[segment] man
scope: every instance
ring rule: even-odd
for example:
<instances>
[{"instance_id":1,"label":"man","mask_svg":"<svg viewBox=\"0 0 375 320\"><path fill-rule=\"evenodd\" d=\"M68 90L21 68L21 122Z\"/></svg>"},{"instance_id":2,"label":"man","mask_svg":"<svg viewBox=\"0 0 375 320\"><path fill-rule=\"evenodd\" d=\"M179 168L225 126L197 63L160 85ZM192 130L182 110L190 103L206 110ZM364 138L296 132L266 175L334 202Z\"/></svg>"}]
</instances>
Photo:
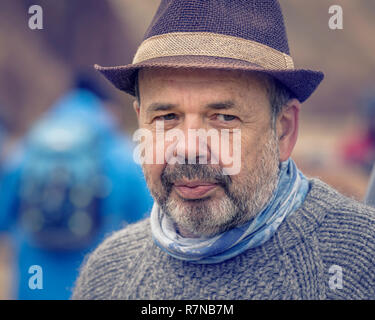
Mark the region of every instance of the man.
<instances>
[{"instance_id":1,"label":"man","mask_svg":"<svg viewBox=\"0 0 375 320\"><path fill-rule=\"evenodd\" d=\"M110 68L96 67L118 88L137 97L134 106L141 129L152 133L152 141L146 142L143 155L152 150L151 161L144 161L143 168L148 185L155 201L150 218L112 235L93 252L82 269L73 295L74 299L355 299L374 298L375 213L372 209L345 197L318 179L308 179L297 168L290 156L297 139L299 110L302 102L308 98L324 77L320 72L295 69L289 51L281 10L277 1L194 1L170 0L161 4L131 65ZM204 142L188 137L200 129L219 134L220 144L212 136ZM221 152L227 148L233 162L229 163ZM233 170L238 154L240 159L240 171Z\"/></svg>"}]
</instances>

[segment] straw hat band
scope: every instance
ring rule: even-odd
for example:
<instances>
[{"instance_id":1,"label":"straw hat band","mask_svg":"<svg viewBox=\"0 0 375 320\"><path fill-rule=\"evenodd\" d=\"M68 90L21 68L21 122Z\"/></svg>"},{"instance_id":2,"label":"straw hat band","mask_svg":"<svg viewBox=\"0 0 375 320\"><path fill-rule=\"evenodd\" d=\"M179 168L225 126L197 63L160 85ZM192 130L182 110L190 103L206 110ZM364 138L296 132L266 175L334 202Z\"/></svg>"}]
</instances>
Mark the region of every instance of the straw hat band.
<instances>
[{"instance_id":1,"label":"straw hat band","mask_svg":"<svg viewBox=\"0 0 375 320\"><path fill-rule=\"evenodd\" d=\"M133 59L133 64L140 63L147 60L161 57L189 55L200 56L206 56L236 59L246 61L262 67L266 69L287 70L294 70L293 59L288 55L263 44L254 41L227 35L205 32L174 32L151 37L143 41L139 47Z\"/></svg>"}]
</instances>

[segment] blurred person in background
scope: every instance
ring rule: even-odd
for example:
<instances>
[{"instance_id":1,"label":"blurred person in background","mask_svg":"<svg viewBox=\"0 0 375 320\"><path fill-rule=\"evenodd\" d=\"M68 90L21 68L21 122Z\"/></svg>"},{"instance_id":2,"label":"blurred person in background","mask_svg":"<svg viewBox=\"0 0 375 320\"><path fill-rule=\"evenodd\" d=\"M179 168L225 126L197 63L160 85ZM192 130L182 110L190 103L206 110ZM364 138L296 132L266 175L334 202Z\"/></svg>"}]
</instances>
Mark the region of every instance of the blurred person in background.
<instances>
[{"instance_id":1,"label":"blurred person in background","mask_svg":"<svg viewBox=\"0 0 375 320\"><path fill-rule=\"evenodd\" d=\"M356 166L360 168L369 174L374 165L375 159L375 90L373 89L364 93L360 104L362 108L361 113L361 127L357 127L357 132L351 136L346 138L342 145L341 153L343 159L346 164Z\"/></svg>"},{"instance_id":2,"label":"blurred person in background","mask_svg":"<svg viewBox=\"0 0 375 320\"><path fill-rule=\"evenodd\" d=\"M83 74L78 77L74 88L66 94L32 127L15 152L7 157L4 167L4 175L0 182L0 230L7 233L11 237L13 278L11 282L12 298L25 299L67 299L71 294L72 285L85 254L97 246L104 236L125 224L134 222L144 217L150 210L152 203L141 169L133 160L132 142L117 129L117 124L104 105L105 95L87 75ZM38 265L42 268L43 289L32 289L29 285L29 266Z\"/></svg>"},{"instance_id":3,"label":"blurred person in background","mask_svg":"<svg viewBox=\"0 0 375 320\"><path fill-rule=\"evenodd\" d=\"M3 155L5 151L5 143L7 135L7 132L6 127L1 118L0 119L0 175L1 177L2 167L2 161ZM1 109L1 105L0 107Z\"/></svg>"},{"instance_id":4,"label":"blurred person in background","mask_svg":"<svg viewBox=\"0 0 375 320\"><path fill-rule=\"evenodd\" d=\"M10 283L13 298L30 299L64 299L69 296L69 289L83 255L106 233L126 222L136 221L147 209L149 201L142 174L138 175L139 168L132 161L132 146L128 139L116 128L118 124L127 131L131 131L134 117L128 117L116 124L102 107L102 101L92 93L102 96L86 78L79 77L75 90L68 92L78 70L85 69L97 62L106 63L130 57L134 40L126 18L118 15L114 0L68 0L53 2L46 0L3 0L0 12L0 95L4 103L1 107L1 115L10 127L5 159L5 176L0 181L0 229L10 235L12 247L7 249L8 240L1 243L12 256L13 279ZM43 270L43 290L31 290L28 286L30 265L40 265ZM33 5L39 5L43 10L43 30L33 30L28 27L29 9ZM126 104L126 100L119 98L114 91L108 93L117 104L110 104L109 109L121 118L122 110L110 107ZM70 226L71 230L59 233L67 237L53 237L58 226ZM43 211L33 208L36 202L43 203ZM60 242L68 237L72 238L70 243ZM79 209L78 217L71 203ZM124 213L123 206L133 209ZM6 268L4 278L9 277ZM59 217L59 212L65 212L63 216ZM80 186L87 184L85 190ZM0 281L0 287L6 286Z\"/></svg>"}]
</instances>

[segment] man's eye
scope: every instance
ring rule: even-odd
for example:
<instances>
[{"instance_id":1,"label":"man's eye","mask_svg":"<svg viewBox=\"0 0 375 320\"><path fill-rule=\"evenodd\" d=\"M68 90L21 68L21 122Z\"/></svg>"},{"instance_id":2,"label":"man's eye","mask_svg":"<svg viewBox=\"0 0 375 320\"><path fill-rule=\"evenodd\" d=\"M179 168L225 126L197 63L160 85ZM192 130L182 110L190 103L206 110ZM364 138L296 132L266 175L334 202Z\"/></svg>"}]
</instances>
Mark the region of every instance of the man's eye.
<instances>
[{"instance_id":1,"label":"man's eye","mask_svg":"<svg viewBox=\"0 0 375 320\"><path fill-rule=\"evenodd\" d=\"M217 114L217 119L220 121L228 122L237 119L237 117L232 115L222 114Z\"/></svg>"},{"instance_id":2,"label":"man's eye","mask_svg":"<svg viewBox=\"0 0 375 320\"><path fill-rule=\"evenodd\" d=\"M168 114L156 117L156 120L162 120L166 121L173 120L176 118L176 114L172 113L170 113Z\"/></svg>"}]
</instances>

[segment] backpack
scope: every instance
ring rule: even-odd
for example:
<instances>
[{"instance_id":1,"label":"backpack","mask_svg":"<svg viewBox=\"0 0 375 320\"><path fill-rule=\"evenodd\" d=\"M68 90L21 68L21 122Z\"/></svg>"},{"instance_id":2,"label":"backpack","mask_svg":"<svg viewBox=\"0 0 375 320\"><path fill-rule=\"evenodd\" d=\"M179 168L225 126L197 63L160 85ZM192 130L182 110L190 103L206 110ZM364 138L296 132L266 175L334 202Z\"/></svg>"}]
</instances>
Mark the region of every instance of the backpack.
<instances>
[{"instance_id":1,"label":"backpack","mask_svg":"<svg viewBox=\"0 0 375 320\"><path fill-rule=\"evenodd\" d=\"M44 121L32 132L27 144L27 155L21 172L19 190L17 197L17 209L19 217L19 223L33 245L50 250L79 250L92 245L99 232L102 223L101 208L103 189L106 185L106 180L102 173L99 152L99 140L94 128L76 119L63 119L59 121Z\"/></svg>"}]
</instances>

